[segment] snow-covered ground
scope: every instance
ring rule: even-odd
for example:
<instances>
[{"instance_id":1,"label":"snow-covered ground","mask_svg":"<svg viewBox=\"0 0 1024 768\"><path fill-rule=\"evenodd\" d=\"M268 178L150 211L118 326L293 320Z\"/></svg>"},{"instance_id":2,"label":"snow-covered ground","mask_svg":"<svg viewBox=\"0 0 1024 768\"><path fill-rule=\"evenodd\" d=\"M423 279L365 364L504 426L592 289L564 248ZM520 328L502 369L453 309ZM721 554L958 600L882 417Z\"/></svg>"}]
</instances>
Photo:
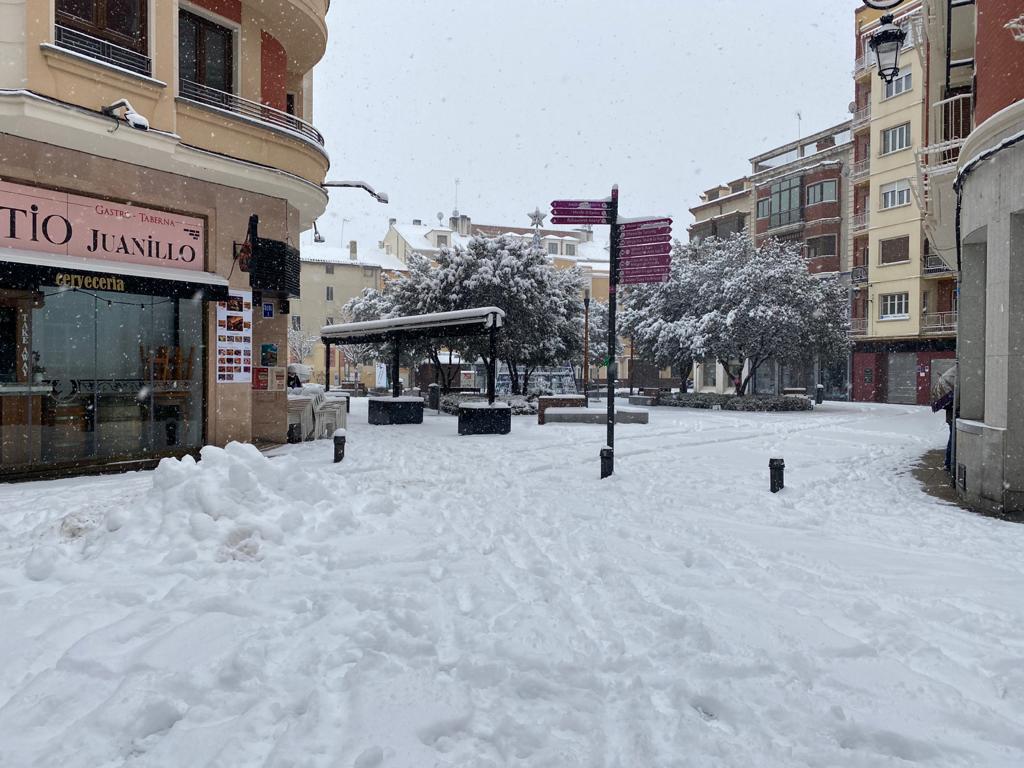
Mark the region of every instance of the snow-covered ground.
<instances>
[{"instance_id":1,"label":"snow-covered ground","mask_svg":"<svg viewBox=\"0 0 1024 768\"><path fill-rule=\"evenodd\" d=\"M810 413L760 414L653 409L650 424L618 426L616 476L598 480L603 426L550 424L515 416L511 436L457 437L454 417L428 415L422 426L368 427L362 400L351 414L346 460L333 466L329 440L281 449L270 459L245 446L205 450L203 462L165 462L157 472L0 486L0 766L152 766L394 767L465 766L738 766L1024 766L1024 526L970 514L924 495L907 469L923 451L945 444L944 419L922 408L831 403ZM787 489L768 493L768 458L785 457Z\"/></svg>"}]
</instances>

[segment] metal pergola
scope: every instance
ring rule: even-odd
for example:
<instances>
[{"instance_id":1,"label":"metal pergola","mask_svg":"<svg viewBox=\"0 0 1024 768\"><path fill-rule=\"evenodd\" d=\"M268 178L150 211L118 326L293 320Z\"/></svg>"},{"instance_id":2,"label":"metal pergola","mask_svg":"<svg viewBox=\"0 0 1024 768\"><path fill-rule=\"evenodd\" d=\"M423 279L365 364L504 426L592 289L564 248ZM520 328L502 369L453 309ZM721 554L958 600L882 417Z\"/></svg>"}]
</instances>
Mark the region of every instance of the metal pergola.
<instances>
[{"instance_id":1,"label":"metal pergola","mask_svg":"<svg viewBox=\"0 0 1024 768\"><path fill-rule=\"evenodd\" d=\"M325 360L330 360L330 346L342 344L390 344L392 348L392 397L400 397L399 371L401 346L403 342L425 338L480 335L489 334L490 353L489 357L487 390L488 402L493 404L495 397L495 381L496 333L504 324L505 312L497 307L490 306L470 309L324 326L321 330L321 340L329 350ZM329 389L330 370L328 365L325 380Z\"/></svg>"}]
</instances>

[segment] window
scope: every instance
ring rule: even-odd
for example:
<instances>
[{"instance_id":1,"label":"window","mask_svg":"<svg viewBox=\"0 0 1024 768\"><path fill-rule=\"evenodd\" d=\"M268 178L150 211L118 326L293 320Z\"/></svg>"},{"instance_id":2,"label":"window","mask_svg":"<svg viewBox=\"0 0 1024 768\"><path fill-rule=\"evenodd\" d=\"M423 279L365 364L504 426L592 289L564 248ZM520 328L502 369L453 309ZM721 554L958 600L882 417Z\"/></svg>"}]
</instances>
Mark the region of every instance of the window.
<instances>
[{"instance_id":1,"label":"window","mask_svg":"<svg viewBox=\"0 0 1024 768\"><path fill-rule=\"evenodd\" d=\"M187 81L228 93L234 93L233 52L233 31L205 18L182 10L179 15L179 75L182 80Z\"/></svg>"},{"instance_id":2,"label":"window","mask_svg":"<svg viewBox=\"0 0 1024 768\"><path fill-rule=\"evenodd\" d=\"M147 0L56 0L56 21L59 25L73 29L142 54L147 54Z\"/></svg>"},{"instance_id":3,"label":"window","mask_svg":"<svg viewBox=\"0 0 1024 768\"><path fill-rule=\"evenodd\" d=\"M809 239L806 243L806 254L808 259L813 259L828 256L836 256L836 236L830 235Z\"/></svg>"},{"instance_id":4,"label":"window","mask_svg":"<svg viewBox=\"0 0 1024 768\"><path fill-rule=\"evenodd\" d=\"M880 319L907 319L909 316L909 295L906 291L902 293L886 294L880 296Z\"/></svg>"},{"instance_id":5,"label":"window","mask_svg":"<svg viewBox=\"0 0 1024 768\"><path fill-rule=\"evenodd\" d=\"M912 74L908 67L905 70L901 70L901 73L893 82L884 84L884 99L889 99L911 90L912 88Z\"/></svg>"},{"instance_id":6,"label":"window","mask_svg":"<svg viewBox=\"0 0 1024 768\"><path fill-rule=\"evenodd\" d=\"M296 115L296 97L295 93L289 92L286 95L286 110L287 114L292 115Z\"/></svg>"},{"instance_id":7,"label":"window","mask_svg":"<svg viewBox=\"0 0 1024 768\"><path fill-rule=\"evenodd\" d=\"M332 264L325 264L325 273L329 275L333 275L334 273L334 265Z\"/></svg>"},{"instance_id":8,"label":"window","mask_svg":"<svg viewBox=\"0 0 1024 768\"><path fill-rule=\"evenodd\" d=\"M301 317L297 315L291 315L291 329L297 331L301 330Z\"/></svg>"},{"instance_id":9,"label":"window","mask_svg":"<svg viewBox=\"0 0 1024 768\"><path fill-rule=\"evenodd\" d=\"M766 197L759 200L757 206L757 218L760 219L767 218L770 213L770 197Z\"/></svg>"},{"instance_id":10,"label":"window","mask_svg":"<svg viewBox=\"0 0 1024 768\"><path fill-rule=\"evenodd\" d=\"M449 243L448 242L448 236L439 234L435 237L437 237L437 247L447 247Z\"/></svg>"},{"instance_id":11,"label":"window","mask_svg":"<svg viewBox=\"0 0 1024 768\"><path fill-rule=\"evenodd\" d=\"M796 177L772 184L770 196L770 207L769 228L773 228L799 222L801 218L801 177Z\"/></svg>"},{"instance_id":12,"label":"window","mask_svg":"<svg viewBox=\"0 0 1024 768\"><path fill-rule=\"evenodd\" d=\"M909 181L904 179L881 186L881 210L908 205L911 203L910 194L911 196Z\"/></svg>"},{"instance_id":13,"label":"window","mask_svg":"<svg viewBox=\"0 0 1024 768\"><path fill-rule=\"evenodd\" d=\"M576 245L567 243L565 246L565 255L570 256L576 256Z\"/></svg>"},{"instance_id":14,"label":"window","mask_svg":"<svg viewBox=\"0 0 1024 768\"><path fill-rule=\"evenodd\" d=\"M547 249L549 255L558 255L559 251L557 242L549 242Z\"/></svg>"},{"instance_id":15,"label":"window","mask_svg":"<svg viewBox=\"0 0 1024 768\"><path fill-rule=\"evenodd\" d=\"M334 300L334 291L333 286L326 286L326 301L330 302Z\"/></svg>"},{"instance_id":16,"label":"window","mask_svg":"<svg viewBox=\"0 0 1024 768\"><path fill-rule=\"evenodd\" d=\"M810 205L825 202L835 202L837 199L837 182L833 180L810 185L807 188L807 205Z\"/></svg>"},{"instance_id":17,"label":"window","mask_svg":"<svg viewBox=\"0 0 1024 768\"><path fill-rule=\"evenodd\" d=\"M882 155L887 154L908 148L910 145L910 122L882 131Z\"/></svg>"},{"instance_id":18,"label":"window","mask_svg":"<svg viewBox=\"0 0 1024 768\"><path fill-rule=\"evenodd\" d=\"M703 362L702 367L702 386L716 386L716 375L717 365L715 359L708 359Z\"/></svg>"},{"instance_id":19,"label":"window","mask_svg":"<svg viewBox=\"0 0 1024 768\"><path fill-rule=\"evenodd\" d=\"M909 236L889 239L880 241L879 245L880 249L880 264L889 264L900 263L909 261Z\"/></svg>"}]
</instances>

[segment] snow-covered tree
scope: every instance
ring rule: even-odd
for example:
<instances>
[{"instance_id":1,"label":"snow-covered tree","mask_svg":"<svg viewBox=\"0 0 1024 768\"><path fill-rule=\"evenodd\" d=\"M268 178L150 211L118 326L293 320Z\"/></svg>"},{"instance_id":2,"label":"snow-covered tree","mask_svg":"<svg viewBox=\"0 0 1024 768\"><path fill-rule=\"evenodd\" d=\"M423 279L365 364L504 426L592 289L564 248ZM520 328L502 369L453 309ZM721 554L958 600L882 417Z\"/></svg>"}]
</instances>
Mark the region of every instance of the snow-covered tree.
<instances>
[{"instance_id":1,"label":"snow-covered tree","mask_svg":"<svg viewBox=\"0 0 1024 768\"><path fill-rule=\"evenodd\" d=\"M660 364L673 363L687 371L691 360L713 358L724 367L738 394L744 394L755 371L770 358L786 363L810 361L816 357L828 363L848 353L848 304L846 292L835 277L810 275L798 244L771 240L756 248L746 234L741 233L724 240L709 238L697 245L675 246L669 282L632 289L625 300L624 327L631 334L637 349Z\"/></svg>"},{"instance_id":2,"label":"snow-covered tree","mask_svg":"<svg viewBox=\"0 0 1024 768\"><path fill-rule=\"evenodd\" d=\"M287 337L289 357L289 362L296 363L303 363L307 357L311 355L320 341L320 337L299 329L289 328Z\"/></svg>"},{"instance_id":3,"label":"snow-covered tree","mask_svg":"<svg viewBox=\"0 0 1024 768\"><path fill-rule=\"evenodd\" d=\"M594 366L602 366L608 357L608 324L609 316L608 305L604 302L591 299L589 311L589 363ZM616 343L616 355L620 355L623 350L622 342L617 338ZM578 321L580 325L580 333L583 334L584 317L581 316ZM617 322L621 333L622 324Z\"/></svg>"}]
</instances>

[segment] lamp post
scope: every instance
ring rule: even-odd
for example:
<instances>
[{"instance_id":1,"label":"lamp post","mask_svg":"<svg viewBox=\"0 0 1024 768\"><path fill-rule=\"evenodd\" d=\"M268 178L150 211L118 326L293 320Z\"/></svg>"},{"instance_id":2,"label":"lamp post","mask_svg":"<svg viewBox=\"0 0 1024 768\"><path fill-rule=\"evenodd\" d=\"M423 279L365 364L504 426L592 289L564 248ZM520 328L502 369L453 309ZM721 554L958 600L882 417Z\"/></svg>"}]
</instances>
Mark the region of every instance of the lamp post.
<instances>
[{"instance_id":1,"label":"lamp post","mask_svg":"<svg viewBox=\"0 0 1024 768\"><path fill-rule=\"evenodd\" d=\"M589 310L591 295L591 291L589 287L585 287L584 292L585 320L583 369L582 373L585 402L585 406L589 408L588 380L589 376Z\"/></svg>"},{"instance_id":2,"label":"lamp post","mask_svg":"<svg viewBox=\"0 0 1024 768\"><path fill-rule=\"evenodd\" d=\"M881 25L869 41L869 46L875 54L880 78L887 84L892 82L899 74L899 55L908 33L902 28L894 23L894 18L891 13L887 13L880 18ZM879 10L890 11L901 4L904 0L864 0L865 4L870 7Z\"/></svg>"}]
</instances>

